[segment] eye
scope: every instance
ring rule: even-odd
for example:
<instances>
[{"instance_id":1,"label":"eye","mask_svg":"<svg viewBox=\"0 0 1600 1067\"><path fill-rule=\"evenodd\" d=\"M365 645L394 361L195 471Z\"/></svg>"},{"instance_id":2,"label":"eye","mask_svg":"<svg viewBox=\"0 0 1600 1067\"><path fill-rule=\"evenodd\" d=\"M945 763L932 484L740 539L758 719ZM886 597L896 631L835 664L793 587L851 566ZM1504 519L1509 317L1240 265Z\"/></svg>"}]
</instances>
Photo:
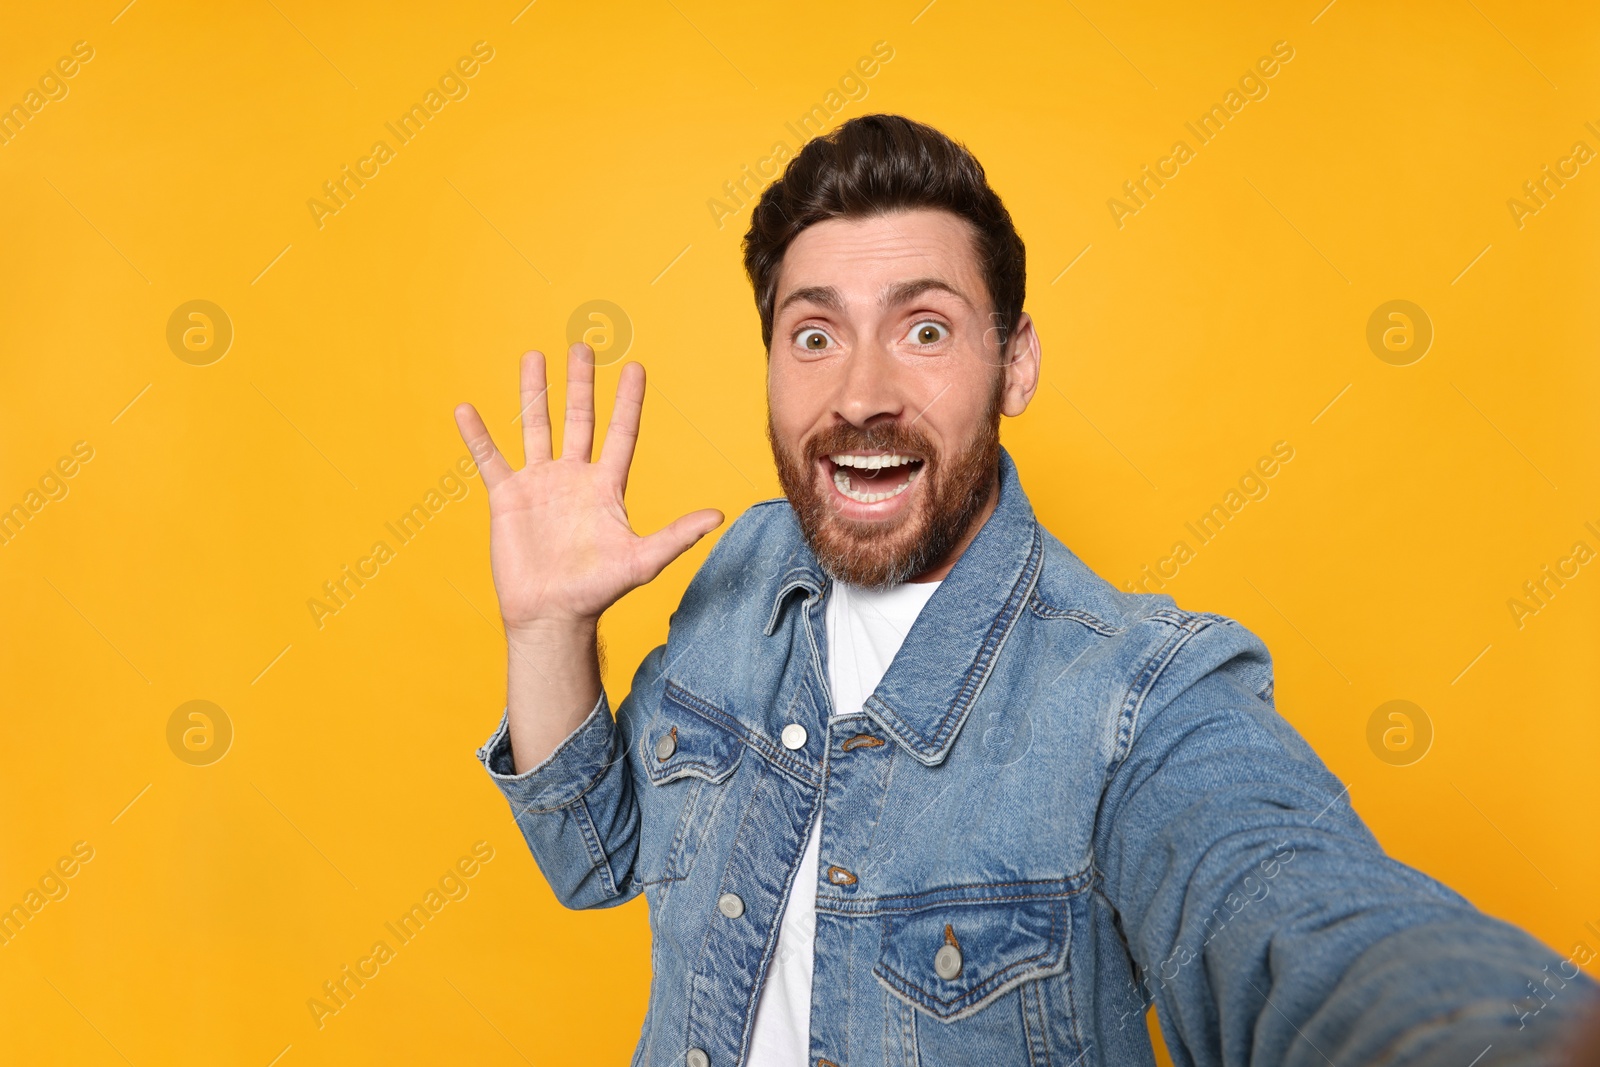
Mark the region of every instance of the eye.
<instances>
[{"instance_id":1,"label":"eye","mask_svg":"<svg viewBox=\"0 0 1600 1067\"><path fill-rule=\"evenodd\" d=\"M803 349L810 351L821 351L826 349L831 342L831 338L823 331L817 328L809 328L800 332L795 339L796 343Z\"/></svg>"},{"instance_id":2,"label":"eye","mask_svg":"<svg viewBox=\"0 0 1600 1067\"><path fill-rule=\"evenodd\" d=\"M921 345L931 345L943 340L949 336L950 330L941 323L931 320L926 320L915 323L907 337L915 343Z\"/></svg>"}]
</instances>

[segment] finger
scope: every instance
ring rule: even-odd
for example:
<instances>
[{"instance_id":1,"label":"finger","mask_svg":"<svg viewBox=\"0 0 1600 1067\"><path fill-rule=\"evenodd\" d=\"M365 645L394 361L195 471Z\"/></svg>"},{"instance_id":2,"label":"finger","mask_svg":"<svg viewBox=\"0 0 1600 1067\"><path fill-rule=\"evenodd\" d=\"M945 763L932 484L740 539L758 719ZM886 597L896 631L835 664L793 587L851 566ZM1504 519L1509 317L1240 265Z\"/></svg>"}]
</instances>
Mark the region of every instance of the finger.
<instances>
[{"instance_id":1,"label":"finger","mask_svg":"<svg viewBox=\"0 0 1600 1067\"><path fill-rule=\"evenodd\" d=\"M702 509L681 517L655 533L640 539L636 557L640 573L636 575L639 584L653 580L665 567L695 544L698 540L723 522L724 515L716 509Z\"/></svg>"},{"instance_id":2,"label":"finger","mask_svg":"<svg viewBox=\"0 0 1600 1067\"><path fill-rule=\"evenodd\" d=\"M622 368L610 422L601 449L599 464L616 476L621 485L625 489L639 431L645 387L645 375L643 367L636 363L629 363Z\"/></svg>"},{"instance_id":3,"label":"finger","mask_svg":"<svg viewBox=\"0 0 1600 1067\"><path fill-rule=\"evenodd\" d=\"M544 355L536 350L525 353L521 360L520 375L520 415L522 420L525 455L525 464L552 459L551 427L547 400L548 388Z\"/></svg>"},{"instance_id":4,"label":"finger","mask_svg":"<svg viewBox=\"0 0 1600 1067\"><path fill-rule=\"evenodd\" d=\"M592 457L594 421L594 375L593 350L586 344L580 342L571 346L568 360L566 406L561 458L589 462Z\"/></svg>"},{"instance_id":5,"label":"finger","mask_svg":"<svg viewBox=\"0 0 1600 1067\"><path fill-rule=\"evenodd\" d=\"M470 403L461 403L454 412L459 431L482 475L487 489L492 490L512 474L508 463L496 447L480 415Z\"/></svg>"}]
</instances>

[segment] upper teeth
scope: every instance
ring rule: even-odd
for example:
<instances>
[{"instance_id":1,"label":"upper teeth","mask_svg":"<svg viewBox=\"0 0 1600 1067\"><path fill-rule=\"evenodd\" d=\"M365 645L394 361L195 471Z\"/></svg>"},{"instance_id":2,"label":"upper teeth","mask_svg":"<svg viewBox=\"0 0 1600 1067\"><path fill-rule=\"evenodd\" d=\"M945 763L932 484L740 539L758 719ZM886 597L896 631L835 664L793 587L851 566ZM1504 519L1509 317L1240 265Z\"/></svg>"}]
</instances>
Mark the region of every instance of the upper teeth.
<instances>
[{"instance_id":1,"label":"upper teeth","mask_svg":"<svg viewBox=\"0 0 1600 1067\"><path fill-rule=\"evenodd\" d=\"M865 469L877 469L917 462L915 457L898 454L876 455L834 454L829 457L837 466Z\"/></svg>"}]
</instances>

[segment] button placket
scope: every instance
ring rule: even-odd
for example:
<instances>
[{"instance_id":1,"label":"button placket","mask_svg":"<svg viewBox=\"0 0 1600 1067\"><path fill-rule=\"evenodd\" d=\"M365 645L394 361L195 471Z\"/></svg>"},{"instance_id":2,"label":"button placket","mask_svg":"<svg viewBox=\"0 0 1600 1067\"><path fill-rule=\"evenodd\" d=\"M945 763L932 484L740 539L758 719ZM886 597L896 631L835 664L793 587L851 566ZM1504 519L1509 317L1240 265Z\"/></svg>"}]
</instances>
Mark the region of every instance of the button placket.
<instances>
[{"instance_id":1,"label":"button placket","mask_svg":"<svg viewBox=\"0 0 1600 1067\"><path fill-rule=\"evenodd\" d=\"M834 798L836 807L838 798L865 790L870 794L886 787L885 777L889 747L887 740L876 732L874 722L862 714L834 718L829 724L824 744L830 748L837 743L837 754L825 756L825 794ZM838 863L825 862L822 878L829 885L853 891L859 880L856 872ZM823 856L841 844L848 848L861 827L847 818L844 822L852 828L847 841L834 841L832 832L823 831ZM854 860L872 863L871 855L855 855ZM885 763L873 758L874 754L885 757ZM823 811L827 810L826 796Z\"/></svg>"}]
</instances>

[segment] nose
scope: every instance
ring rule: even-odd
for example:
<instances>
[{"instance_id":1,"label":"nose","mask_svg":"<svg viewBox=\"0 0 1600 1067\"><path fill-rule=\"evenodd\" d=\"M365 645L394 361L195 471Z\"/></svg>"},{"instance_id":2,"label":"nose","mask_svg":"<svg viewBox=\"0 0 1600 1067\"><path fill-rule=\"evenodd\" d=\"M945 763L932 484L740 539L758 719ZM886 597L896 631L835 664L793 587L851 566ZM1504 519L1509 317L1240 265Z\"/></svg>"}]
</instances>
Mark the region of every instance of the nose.
<instances>
[{"instance_id":1,"label":"nose","mask_svg":"<svg viewBox=\"0 0 1600 1067\"><path fill-rule=\"evenodd\" d=\"M881 344L870 342L853 349L845 360L834 399L834 410L838 417L856 426L864 428L881 421L899 419L905 408L903 384L900 379L903 369L888 350Z\"/></svg>"}]
</instances>

